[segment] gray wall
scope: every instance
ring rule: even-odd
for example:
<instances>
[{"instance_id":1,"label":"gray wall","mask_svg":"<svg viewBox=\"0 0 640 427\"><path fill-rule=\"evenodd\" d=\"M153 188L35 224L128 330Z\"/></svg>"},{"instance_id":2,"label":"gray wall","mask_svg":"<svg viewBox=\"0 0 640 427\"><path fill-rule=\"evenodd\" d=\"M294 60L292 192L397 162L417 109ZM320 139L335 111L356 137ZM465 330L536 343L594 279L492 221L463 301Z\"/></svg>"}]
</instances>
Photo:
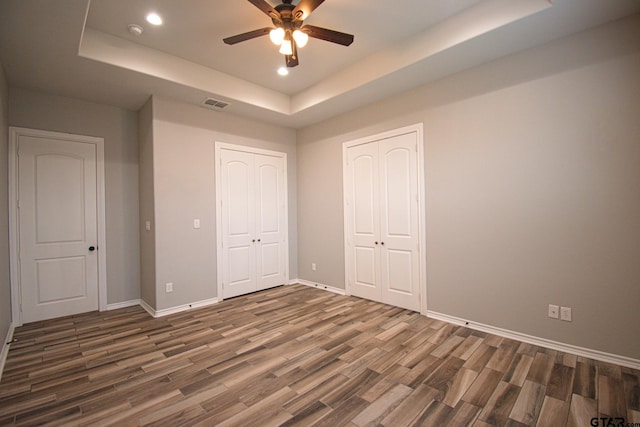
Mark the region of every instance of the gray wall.
<instances>
[{"instance_id":1,"label":"gray wall","mask_svg":"<svg viewBox=\"0 0 640 427\"><path fill-rule=\"evenodd\" d=\"M140 298L139 248L138 175L138 151L137 116L135 112L113 107L11 87L9 91L9 125L30 128L101 137L105 140L105 161L107 272L107 303L115 303L133 300Z\"/></svg>"},{"instance_id":2,"label":"gray wall","mask_svg":"<svg viewBox=\"0 0 640 427\"><path fill-rule=\"evenodd\" d=\"M156 267L155 260L155 223L153 147L153 106L152 99L150 98L138 113L139 163L139 206L140 214L139 218L140 228L140 287L141 299L152 307L156 307L155 274ZM150 222L150 230L146 230L146 221Z\"/></svg>"},{"instance_id":3,"label":"gray wall","mask_svg":"<svg viewBox=\"0 0 640 427\"><path fill-rule=\"evenodd\" d=\"M0 339L4 339L7 335L11 322L11 298L10 285L9 252L8 187L8 88L2 65L0 62L0 166L0 208Z\"/></svg>"},{"instance_id":4,"label":"gray wall","mask_svg":"<svg viewBox=\"0 0 640 427\"><path fill-rule=\"evenodd\" d=\"M637 337L640 314L640 81L640 17L634 17L496 61L298 131L298 207L299 277L344 289L341 146L344 141L423 121L425 137L427 256L428 310L544 338L624 356L640 359L640 341ZM573 323L547 318L547 307L550 303L573 307ZM311 261L319 264L316 272L309 271Z\"/></svg>"},{"instance_id":5,"label":"gray wall","mask_svg":"<svg viewBox=\"0 0 640 427\"><path fill-rule=\"evenodd\" d=\"M204 108L153 97L153 159L155 222L156 309L160 310L217 297L215 190L215 163L214 154L216 141L280 151L288 153L289 220L290 250L290 278L297 278L296 199L296 154L295 131L238 117L230 113L221 114ZM173 282L173 293L165 293L166 282ZM201 229L193 229L193 221L197 217L201 222Z\"/></svg>"}]
</instances>

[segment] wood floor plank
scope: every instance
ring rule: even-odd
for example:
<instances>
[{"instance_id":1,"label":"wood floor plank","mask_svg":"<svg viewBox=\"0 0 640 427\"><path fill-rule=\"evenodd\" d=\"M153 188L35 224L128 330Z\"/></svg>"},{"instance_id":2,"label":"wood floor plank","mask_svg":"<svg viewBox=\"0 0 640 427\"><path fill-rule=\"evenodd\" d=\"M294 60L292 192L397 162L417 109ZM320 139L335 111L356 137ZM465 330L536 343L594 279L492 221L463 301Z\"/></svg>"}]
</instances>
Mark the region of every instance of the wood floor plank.
<instances>
[{"instance_id":1,"label":"wood floor plank","mask_svg":"<svg viewBox=\"0 0 640 427\"><path fill-rule=\"evenodd\" d=\"M223 301L215 305L153 319L140 307L89 313L29 324L16 328L0 385L0 425L79 425L243 426L364 426L453 425L500 426L549 425L588 425L591 418L600 415L625 417L630 423L640 422L640 371L519 342L422 316L417 313L349 296L342 296L300 285L279 287Z\"/></svg>"},{"instance_id":2,"label":"wood floor plank","mask_svg":"<svg viewBox=\"0 0 640 427\"><path fill-rule=\"evenodd\" d=\"M595 399L596 397L597 369L594 363L585 362L578 360L576 363L572 393L578 394L586 398Z\"/></svg>"},{"instance_id":3,"label":"wood floor plank","mask_svg":"<svg viewBox=\"0 0 640 427\"><path fill-rule=\"evenodd\" d=\"M485 367L473 383L462 397L464 401L483 408L487 403L494 392L502 377L502 373Z\"/></svg>"},{"instance_id":4,"label":"wood floor plank","mask_svg":"<svg viewBox=\"0 0 640 427\"><path fill-rule=\"evenodd\" d=\"M504 380L517 386L522 387L523 386L534 360L534 357L521 353L517 353L513 359L511 365L507 370L504 376Z\"/></svg>"},{"instance_id":5,"label":"wood floor plank","mask_svg":"<svg viewBox=\"0 0 640 427\"><path fill-rule=\"evenodd\" d=\"M538 352L536 355L527 375L526 380L534 382L546 386L549 380L554 364L555 359L549 355L543 352Z\"/></svg>"},{"instance_id":6,"label":"wood floor plank","mask_svg":"<svg viewBox=\"0 0 640 427\"><path fill-rule=\"evenodd\" d=\"M590 425L590 420L597 416L597 407L598 405L596 400L587 398L579 394L573 394L571 400L567 425L569 427L576 427Z\"/></svg>"},{"instance_id":7,"label":"wood floor plank","mask_svg":"<svg viewBox=\"0 0 640 427\"><path fill-rule=\"evenodd\" d=\"M384 417L390 413L400 404L403 399L411 393L414 390L402 384L398 384L373 402L371 403L352 420L353 423L361 427L368 425L374 425L379 424Z\"/></svg>"},{"instance_id":8,"label":"wood floor plank","mask_svg":"<svg viewBox=\"0 0 640 427\"><path fill-rule=\"evenodd\" d=\"M640 411L640 375L637 375L630 372L623 372L622 376L624 387L624 394L626 398L626 405L629 410Z\"/></svg>"},{"instance_id":9,"label":"wood floor plank","mask_svg":"<svg viewBox=\"0 0 640 427\"><path fill-rule=\"evenodd\" d=\"M424 384L421 384L411 392L392 412L383 419L382 424L386 426L403 426L412 424L415 421L419 424L417 419L426 408L442 396L442 392L432 388Z\"/></svg>"},{"instance_id":10,"label":"wood floor plank","mask_svg":"<svg viewBox=\"0 0 640 427\"><path fill-rule=\"evenodd\" d=\"M477 372L464 368L460 368L453 378L451 385L446 392L442 402L451 407L455 407L463 396L475 381L478 376Z\"/></svg>"},{"instance_id":11,"label":"wood floor plank","mask_svg":"<svg viewBox=\"0 0 640 427\"><path fill-rule=\"evenodd\" d=\"M506 423L519 395L521 388L503 381L499 383L489 400L479 415L479 419L493 425L501 426Z\"/></svg>"},{"instance_id":12,"label":"wood floor plank","mask_svg":"<svg viewBox=\"0 0 640 427\"><path fill-rule=\"evenodd\" d=\"M574 369L565 365L556 363L554 365L550 375L546 390L546 395L563 401L568 401L571 395L574 373Z\"/></svg>"},{"instance_id":13,"label":"wood floor plank","mask_svg":"<svg viewBox=\"0 0 640 427\"><path fill-rule=\"evenodd\" d=\"M624 418L627 412L625 400L622 380L614 376L598 375L598 387L599 393L598 398L598 412L600 416L605 416L617 418L618 417Z\"/></svg>"},{"instance_id":14,"label":"wood floor plank","mask_svg":"<svg viewBox=\"0 0 640 427\"><path fill-rule=\"evenodd\" d=\"M545 386L533 381L527 380L523 386L521 391L509 416L512 419L522 424L530 426L535 425L543 403L545 395Z\"/></svg>"},{"instance_id":15,"label":"wood floor plank","mask_svg":"<svg viewBox=\"0 0 640 427\"><path fill-rule=\"evenodd\" d=\"M569 413L570 402L554 398L547 395L544 399L542 407L538 418L537 425L542 426L563 426L567 424L568 413Z\"/></svg>"}]
</instances>

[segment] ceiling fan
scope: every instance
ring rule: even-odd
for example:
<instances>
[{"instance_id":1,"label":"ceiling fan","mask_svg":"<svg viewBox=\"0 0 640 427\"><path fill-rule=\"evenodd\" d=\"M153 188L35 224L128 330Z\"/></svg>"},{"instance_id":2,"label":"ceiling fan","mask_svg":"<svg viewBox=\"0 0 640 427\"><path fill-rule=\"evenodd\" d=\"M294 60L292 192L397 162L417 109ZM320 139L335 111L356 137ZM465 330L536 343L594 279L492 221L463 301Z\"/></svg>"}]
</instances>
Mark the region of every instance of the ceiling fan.
<instances>
[{"instance_id":1,"label":"ceiling fan","mask_svg":"<svg viewBox=\"0 0 640 427\"><path fill-rule=\"evenodd\" d=\"M297 49L305 46L310 37L348 46L355 40L353 35L311 25L303 25L303 21L325 0L300 0L297 5L293 5L291 0L282 0L282 3L274 7L264 0L247 0L270 17L275 27L266 27L222 39L224 43L231 45L269 34L272 42L280 47L279 52L285 55L285 60L287 67L296 67L299 63Z\"/></svg>"}]
</instances>

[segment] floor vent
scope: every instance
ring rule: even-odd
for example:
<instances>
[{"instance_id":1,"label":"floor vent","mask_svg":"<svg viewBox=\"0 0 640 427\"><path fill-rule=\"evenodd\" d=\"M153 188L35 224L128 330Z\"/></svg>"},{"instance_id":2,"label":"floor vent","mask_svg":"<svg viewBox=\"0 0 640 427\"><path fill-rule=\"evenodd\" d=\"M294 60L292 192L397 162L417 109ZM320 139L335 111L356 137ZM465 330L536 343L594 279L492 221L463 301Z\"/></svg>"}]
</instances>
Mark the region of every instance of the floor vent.
<instances>
[{"instance_id":1,"label":"floor vent","mask_svg":"<svg viewBox=\"0 0 640 427\"><path fill-rule=\"evenodd\" d=\"M217 110L221 110L229 106L230 104L226 102L218 100L212 98L208 98L203 101L202 105L208 108L214 109Z\"/></svg>"}]
</instances>

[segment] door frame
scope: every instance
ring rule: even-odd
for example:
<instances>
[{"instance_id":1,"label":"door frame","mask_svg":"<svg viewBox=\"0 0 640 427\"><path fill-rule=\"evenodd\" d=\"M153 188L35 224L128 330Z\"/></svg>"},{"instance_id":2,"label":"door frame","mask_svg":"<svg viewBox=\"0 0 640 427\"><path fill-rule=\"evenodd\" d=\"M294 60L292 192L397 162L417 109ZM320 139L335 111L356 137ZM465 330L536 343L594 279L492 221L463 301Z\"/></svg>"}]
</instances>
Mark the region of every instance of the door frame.
<instances>
[{"instance_id":1,"label":"door frame","mask_svg":"<svg viewBox=\"0 0 640 427\"><path fill-rule=\"evenodd\" d=\"M106 239L105 186L104 155L104 138L50 131L18 127L9 127L8 184L9 206L10 273L11 293L12 320L15 326L22 326L21 295L21 288L19 262L19 225L18 202L18 141L21 136L26 136L55 139L81 143L94 144L96 149L96 196L97 228L98 288L98 307L100 311L105 311L107 307L106 268Z\"/></svg>"},{"instance_id":2,"label":"door frame","mask_svg":"<svg viewBox=\"0 0 640 427\"><path fill-rule=\"evenodd\" d=\"M369 143L410 133L416 133L417 145L417 152L418 204L418 229L419 251L419 285L420 313L425 316L427 312L427 264L426 255L427 251L426 244L426 190L425 178L423 122L371 135L342 143L343 171L343 211L345 274L345 289L347 295L351 295L349 280L350 255L348 238L349 234L349 221L347 201L347 182L346 178L348 173L347 162L347 152L350 147Z\"/></svg>"},{"instance_id":3,"label":"door frame","mask_svg":"<svg viewBox=\"0 0 640 427\"><path fill-rule=\"evenodd\" d=\"M221 151L226 149L248 153L265 155L282 158L284 166L284 181L285 203L284 210L285 232L285 284L289 284L289 232L288 209L289 194L288 191L288 177L287 154L282 152L216 141L214 158L216 203L215 213L216 215L216 253L217 295L217 299L222 302L223 298L222 282L223 280L222 215L222 200L221 175L222 171L221 158Z\"/></svg>"}]
</instances>

